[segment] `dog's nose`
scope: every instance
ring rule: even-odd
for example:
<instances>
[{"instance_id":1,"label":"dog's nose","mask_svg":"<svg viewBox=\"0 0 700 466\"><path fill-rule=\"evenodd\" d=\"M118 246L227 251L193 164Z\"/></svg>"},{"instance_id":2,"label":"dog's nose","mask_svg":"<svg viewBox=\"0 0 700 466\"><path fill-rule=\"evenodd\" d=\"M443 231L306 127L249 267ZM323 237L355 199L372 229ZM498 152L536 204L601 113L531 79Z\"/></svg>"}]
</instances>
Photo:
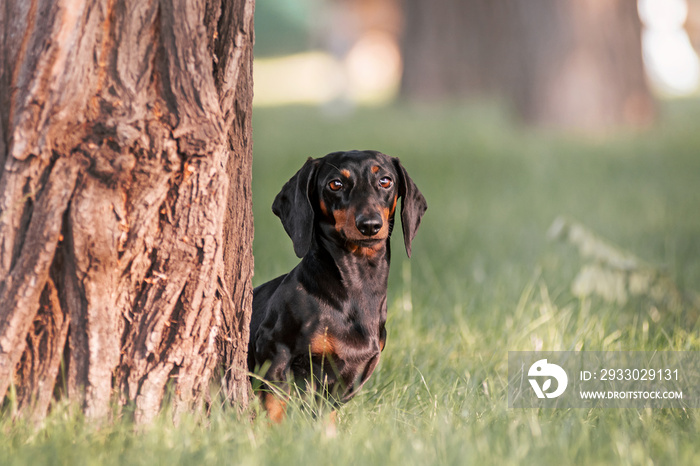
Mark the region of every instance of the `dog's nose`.
<instances>
[{"instance_id":1,"label":"dog's nose","mask_svg":"<svg viewBox=\"0 0 700 466\"><path fill-rule=\"evenodd\" d=\"M375 216L370 216L360 215L356 217L356 226L359 231L365 236L373 236L377 234L383 226L383 222L381 217L377 215Z\"/></svg>"}]
</instances>

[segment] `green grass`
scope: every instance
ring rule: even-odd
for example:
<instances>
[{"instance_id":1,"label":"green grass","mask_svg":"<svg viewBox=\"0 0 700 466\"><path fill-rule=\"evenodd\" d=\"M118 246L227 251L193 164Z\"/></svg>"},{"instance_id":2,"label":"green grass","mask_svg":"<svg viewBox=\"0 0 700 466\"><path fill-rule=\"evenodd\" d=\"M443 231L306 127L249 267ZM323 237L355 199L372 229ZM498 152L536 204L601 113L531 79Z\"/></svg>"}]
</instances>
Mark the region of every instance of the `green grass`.
<instances>
[{"instance_id":1,"label":"green grass","mask_svg":"<svg viewBox=\"0 0 700 466\"><path fill-rule=\"evenodd\" d=\"M271 426L261 417L252 422L240 421L231 411L214 408L209 418L194 415L175 427L165 418L136 432L126 421L93 428L69 407L58 406L41 428L0 419L0 464L539 464L700 464L700 419L696 410L648 409L509 409L506 402L507 350L700 350L700 333L692 312L692 296L700 290L700 139L698 102L678 102L662 108L662 119L655 129L594 139L517 128L491 107L397 107L360 110L344 118L331 117L311 108L256 109L254 120L254 189L256 285L286 272L297 263L291 244L269 206L279 189L309 156L317 157L334 150L373 148L400 158L430 204L413 246L413 258L408 261L397 229L389 289L388 343L377 370L364 390L339 412L337 436L327 435L325 421L293 408L285 424ZM584 262L574 246L548 241L546 232L560 214L576 220L606 240L644 260L675 284L690 299L680 304L659 303L643 296L618 305L595 296L575 297L570 284Z\"/></svg>"}]
</instances>

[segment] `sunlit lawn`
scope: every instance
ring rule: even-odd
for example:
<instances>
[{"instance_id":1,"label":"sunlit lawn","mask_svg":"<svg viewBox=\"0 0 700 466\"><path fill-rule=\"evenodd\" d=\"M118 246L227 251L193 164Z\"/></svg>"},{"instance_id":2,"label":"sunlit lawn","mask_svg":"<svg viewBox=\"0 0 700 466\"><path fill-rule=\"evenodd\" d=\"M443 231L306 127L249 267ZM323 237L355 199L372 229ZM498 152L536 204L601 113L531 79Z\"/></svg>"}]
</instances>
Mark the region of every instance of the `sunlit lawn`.
<instances>
[{"instance_id":1,"label":"sunlit lawn","mask_svg":"<svg viewBox=\"0 0 700 466\"><path fill-rule=\"evenodd\" d=\"M492 107L401 107L358 110L342 117L307 108L257 110L254 119L254 188L256 285L287 271L297 263L289 239L269 208L280 187L308 158L343 149L377 149L400 158L430 204L413 246L413 259L407 261L400 236L395 237L389 295L388 343L376 372L362 393L340 411L337 436L328 435L325 421L293 409L284 425L271 426L263 419L241 421L230 411L215 407L206 422L197 416L174 427L166 418L135 433L126 422L94 428L66 407L58 407L42 429L0 419L0 464L558 464L700 464L700 421L696 410L583 409L515 410L507 408L507 350L700 350L700 340L693 302L700 285L700 102L680 102L661 107L662 119L658 128L603 137L561 136L516 127ZM585 262L573 245L547 240L547 230L559 215L582 224L605 240L636 256L673 283L685 297L681 304L667 305L642 297L611 304L596 296L573 296L570 283Z\"/></svg>"}]
</instances>

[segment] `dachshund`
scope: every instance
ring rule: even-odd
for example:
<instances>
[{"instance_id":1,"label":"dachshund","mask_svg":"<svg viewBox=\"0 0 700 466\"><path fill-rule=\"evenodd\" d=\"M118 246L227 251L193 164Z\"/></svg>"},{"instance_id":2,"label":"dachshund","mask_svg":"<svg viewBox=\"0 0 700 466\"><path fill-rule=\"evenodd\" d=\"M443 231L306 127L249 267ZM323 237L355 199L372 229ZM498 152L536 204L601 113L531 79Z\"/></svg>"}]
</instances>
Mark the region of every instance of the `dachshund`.
<instances>
[{"instance_id":1,"label":"dachshund","mask_svg":"<svg viewBox=\"0 0 700 466\"><path fill-rule=\"evenodd\" d=\"M267 391L261 399L271 421L282 421L287 403L279 394L289 393L291 383L312 388L315 393L331 401L334 408L351 399L367 381L376 367L386 342L387 290L390 260L390 241L398 199L401 198L401 220L406 253L411 257L411 245L427 206L426 201L398 159L376 151L343 151L308 160L284 186L273 202L272 210L280 219L301 262L290 272L255 288L249 340L248 366L251 372L265 368L264 380L278 388L277 394Z\"/></svg>"}]
</instances>

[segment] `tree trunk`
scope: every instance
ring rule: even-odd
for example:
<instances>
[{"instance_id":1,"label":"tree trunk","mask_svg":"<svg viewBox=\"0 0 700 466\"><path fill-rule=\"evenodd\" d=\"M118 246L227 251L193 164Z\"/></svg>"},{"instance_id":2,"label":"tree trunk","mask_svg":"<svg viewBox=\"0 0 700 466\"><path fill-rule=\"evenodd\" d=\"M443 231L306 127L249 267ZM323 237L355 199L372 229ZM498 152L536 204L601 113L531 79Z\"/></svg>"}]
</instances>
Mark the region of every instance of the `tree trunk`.
<instances>
[{"instance_id":1,"label":"tree trunk","mask_svg":"<svg viewBox=\"0 0 700 466\"><path fill-rule=\"evenodd\" d=\"M406 0L406 29L404 35L404 76L402 86L403 95L409 98L424 97L450 98L495 95L509 102L523 120L537 125L599 131L612 127L644 125L653 118L653 104L644 75L641 50L641 27L635 0L532 0L527 2L511 0L442 0L428 6L418 0Z\"/></svg>"},{"instance_id":2,"label":"tree trunk","mask_svg":"<svg viewBox=\"0 0 700 466\"><path fill-rule=\"evenodd\" d=\"M0 400L12 385L16 392L15 408L43 417L56 390L81 403L88 417L104 418L112 402L133 403L137 422L149 421L159 410L169 386L176 413L196 407L207 393L220 351L225 365L245 360L247 328L252 298L251 130L253 14L254 0L8 0L0 11L0 250ZM228 394L247 404L247 381L229 377Z\"/></svg>"},{"instance_id":3,"label":"tree trunk","mask_svg":"<svg viewBox=\"0 0 700 466\"><path fill-rule=\"evenodd\" d=\"M700 0L688 0L688 15L685 24L685 28L689 36L691 43L695 49L696 53L700 54Z\"/></svg>"},{"instance_id":4,"label":"tree trunk","mask_svg":"<svg viewBox=\"0 0 700 466\"><path fill-rule=\"evenodd\" d=\"M488 89L489 78L483 66L496 44L486 44L487 38L494 37L496 33L488 30L491 12L494 8L493 2L486 0L436 0L432 2L426 2L422 0L403 0L405 23L402 44L404 68L401 86L401 91L404 96L416 100L448 100L457 97L473 98L482 94Z\"/></svg>"}]
</instances>

